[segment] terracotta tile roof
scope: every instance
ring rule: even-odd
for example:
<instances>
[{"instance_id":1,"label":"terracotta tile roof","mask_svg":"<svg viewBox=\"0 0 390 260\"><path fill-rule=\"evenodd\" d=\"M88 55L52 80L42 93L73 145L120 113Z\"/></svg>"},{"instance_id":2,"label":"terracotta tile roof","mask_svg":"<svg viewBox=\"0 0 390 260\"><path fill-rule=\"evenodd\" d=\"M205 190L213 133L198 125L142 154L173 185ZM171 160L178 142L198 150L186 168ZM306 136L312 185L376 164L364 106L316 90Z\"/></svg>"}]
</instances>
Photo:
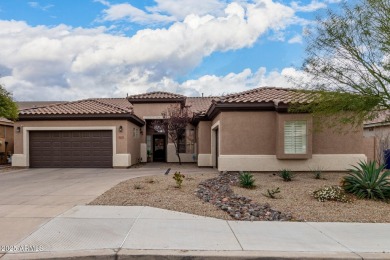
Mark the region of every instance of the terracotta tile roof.
<instances>
[{"instance_id":1,"label":"terracotta tile roof","mask_svg":"<svg viewBox=\"0 0 390 260\"><path fill-rule=\"evenodd\" d=\"M377 117L371 120L368 120L364 122L364 126L367 127L378 125L389 125L390 123L390 112L389 110L385 110L380 112L379 112Z\"/></svg>"},{"instance_id":2,"label":"terracotta tile roof","mask_svg":"<svg viewBox=\"0 0 390 260\"><path fill-rule=\"evenodd\" d=\"M55 104L25 109L19 111L20 115L85 115L108 114L130 114L133 112L131 104L124 98L120 99L108 98L98 98L96 99L87 99L78 101Z\"/></svg>"},{"instance_id":3,"label":"terracotta tile roof","mask_svg":"<svg viewBox=\"0 0 390 260\"><path fill-rule=\"evenodd\" d=\"M193 113L198 114L205 114L208 109L212 103L212 101L218 99L218 97L187 97L185 106L190 106L190 109Z\"/></svg>"},{"instance_id":4,"label":"terracotta tile roof","mask_svg":"<svg viewBox=\"0 0 390 260\"><path fill-rule=\"evenodd\" d=\"M17 101L18 109L20 110L29 108L45 106L53 104L64 103L68 102L66 101Z\"/></svg>"},{"instance_id":5,"label":"terracotta tile roof","mask_svg":"<svg viewBox=\"0 0 390 260\"><path fill-rule=\"evenodd\" d=\"M5 118L0 118L0 125L7 125L11 126L15 123L14 122Z\"/></svg>"},{"instance_id":6,"label":"terracotta tile roof","mask_svg":"<svg viewBox=\"0 0 390 260\"><path fill-rule=\"evenodd\" d=\"M266 102L283 103L288 104L286 103L296 102L303 103L309 101L309 94L298 91L294 89L281 88L271 87L261 87L255 89L228 95L221 97L218 103L255 103Z\"/></svg>"},{"instance_id":7,"label":"terracotta tile roof","mask_svg":"<svg viewBox=\"0 0 390 260\"><path fill-rule=\"evenodd\" d=\"M134 95L133 95L126 97L130 100L134 100L151 99L185 99L186 97L182 95L168 92L151 92L142 94Z\"/></svg>"}]
</instances>

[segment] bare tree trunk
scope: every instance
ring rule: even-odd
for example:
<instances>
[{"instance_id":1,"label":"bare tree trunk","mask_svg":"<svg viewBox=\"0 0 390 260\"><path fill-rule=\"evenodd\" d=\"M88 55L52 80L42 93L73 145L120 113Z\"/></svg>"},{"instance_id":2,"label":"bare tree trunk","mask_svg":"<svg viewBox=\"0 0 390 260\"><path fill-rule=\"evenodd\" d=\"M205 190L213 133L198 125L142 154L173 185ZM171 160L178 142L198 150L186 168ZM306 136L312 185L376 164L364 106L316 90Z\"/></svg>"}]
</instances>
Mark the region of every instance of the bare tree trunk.
<instances>
[{"instance_id":1,"label":"bare tree trunk","mask_svg":"<svg viewBox=\"0 0 390 260\"><path fill-rule=\"evenodd\" d=\"M179 151L179 141L177 141L176 148L176 154L179 160L179 165L181 165L181 159Z\"/></svg>"}]
</instances>

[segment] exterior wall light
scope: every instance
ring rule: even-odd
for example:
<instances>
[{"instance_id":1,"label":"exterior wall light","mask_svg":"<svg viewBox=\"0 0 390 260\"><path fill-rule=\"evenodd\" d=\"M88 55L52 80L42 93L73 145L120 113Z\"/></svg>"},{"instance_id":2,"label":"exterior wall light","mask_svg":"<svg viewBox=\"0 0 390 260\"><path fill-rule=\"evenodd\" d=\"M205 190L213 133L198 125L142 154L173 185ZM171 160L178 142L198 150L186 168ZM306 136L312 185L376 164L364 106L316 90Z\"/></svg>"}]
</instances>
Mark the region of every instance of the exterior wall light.
<instances>
[{"instance_id":1,"label":"exterior wall light","mask_svg":"<svg viewBox=\"0 0 390 260\"><path fill-rule=\"evenodd\" d=\"M21 129L21 127L19 125L16 129L16 132L19 133L20 133Z\"/></svg>"},{"instance_id":2,"label":"exterior wall light","mask_svg":"<svg viewBox=\"0 0 390 260\"><path fill-rule=\"evenodd\" d=\"M140 134L143 135L143 128L140 128Z\"/></svg>"},{"instance_id":3,"label":"exterior wall light","mask_svg":"<svg viewBox=\"0 0 390 260\"><path fill-rule=\"evenodd\" d=\"M123 127L121 126L119 126L119 132L122 132L123 131Z\"/></svg>"}]
</instances>

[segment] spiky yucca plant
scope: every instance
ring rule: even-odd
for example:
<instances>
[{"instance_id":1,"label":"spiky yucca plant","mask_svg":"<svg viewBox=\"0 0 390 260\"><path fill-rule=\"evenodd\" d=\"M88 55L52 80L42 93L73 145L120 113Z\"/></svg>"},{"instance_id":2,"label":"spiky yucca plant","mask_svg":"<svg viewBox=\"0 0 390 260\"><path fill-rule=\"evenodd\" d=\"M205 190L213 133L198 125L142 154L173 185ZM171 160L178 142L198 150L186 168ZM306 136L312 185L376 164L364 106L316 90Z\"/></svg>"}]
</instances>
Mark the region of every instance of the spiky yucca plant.
<instances>
[{"instance_id":1,"label":"spiky yucca plant","mask_svg":"<svg viewBox=\"0 0 390 260\"><path fill-rule=\"evenodd\" d=\"M255 187L254 183L255 183L254 175L249 172L244 172L239 175L239 177L240 185L245 188L253 188Z\"/></svg>"},{"instance_id":2,"label":"spiky yucca plant","mask_svg":"<svg viewBox=\"0 0 390 260\"><path fill-rule=\"evenodd\" d=\"M353 166L353 169L349 169L348 176L344 177L343 182L343 187L346 192L351 193L362 199L382 199L384 200L390 198L390 178L389 180L390 172L386 171L382 172L386 166L384 165L377 166L376 162L374 161L368 163L360 161L357 166Z\"/></svg>"}]
</instances>

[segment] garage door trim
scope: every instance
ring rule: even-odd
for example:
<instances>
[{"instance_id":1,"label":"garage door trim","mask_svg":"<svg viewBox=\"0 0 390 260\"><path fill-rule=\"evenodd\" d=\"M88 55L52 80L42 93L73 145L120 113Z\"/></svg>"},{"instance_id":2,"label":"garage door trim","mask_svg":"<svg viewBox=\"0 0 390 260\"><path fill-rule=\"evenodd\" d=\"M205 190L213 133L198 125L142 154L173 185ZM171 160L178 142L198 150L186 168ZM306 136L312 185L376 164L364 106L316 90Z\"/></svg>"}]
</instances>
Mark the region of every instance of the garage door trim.
<instances>
[{"instance_id":1,"label":"garage door trim","mask_svg":"<svg viewBox=\"0 0 390 260\"><path fill-rule=\"evenodd\" d=\"M87 130L110 130L112 131L112 135L113 141L112 139L113 149L113 167L117 166L114 164L115 160L116 162L115 157L121 156L116 153L116 138L117 140L116 133L117 127L115 126L94 126L92 127L23 127L23 153L25 157L26 162L25 166L29 167L30 165L29 152L29 132L32 131L63 131L82 130L80 131Z\"/></svg>"}]
</instances>

